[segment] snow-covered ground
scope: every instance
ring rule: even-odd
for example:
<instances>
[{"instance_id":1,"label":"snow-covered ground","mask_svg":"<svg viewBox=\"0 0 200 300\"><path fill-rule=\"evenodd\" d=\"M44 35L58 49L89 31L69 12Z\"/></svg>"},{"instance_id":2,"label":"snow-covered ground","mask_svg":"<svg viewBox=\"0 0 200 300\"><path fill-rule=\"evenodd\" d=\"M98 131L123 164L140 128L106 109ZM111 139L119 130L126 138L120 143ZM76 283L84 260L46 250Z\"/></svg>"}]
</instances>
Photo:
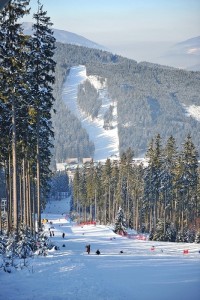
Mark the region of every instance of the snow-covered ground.
<instances>
[{"instance_id":1,"label":"snow-covered ground","mask_svg":"<svg viewBox=\"0 0 200 300\"><path fill-rule=\"evenodd\" d=\"M96 300L193 300L200 299L200 244L195 244L171 243L144 241L133 240L125 237L121 237L113 233L109 227L100 225L85 225L81 227L71 223L68 217L69 199L56 202L51 202L47 207L42 217L49 219L53 224L55 236L50 239L61 248L57 251L50 251L46 257L36 256L30 260L30 264L29 269L20 270L10 274L0 271L0 299L15 300ZM91 253L88 255L85 251L86 244L91 244ZM189 254L183 254L183 249L189 249ZM46 224L46 231L49 232L50 224ZM95 253L98 248L102 254L96 255ZM63 232L66 234L64 239L61 237ZM156 250L151 250L153 245Z\"/></svg>"},{"instance_id":2,"label":"snow-covered ground","mask_svg":"<svg viewBox=\"0 0 200 300\"><path fill-rule=\"evenodd\" d=\"M200 106L194 105L192 105L187 107L185 106L184 106L186 110L187 114L187 115L192 117L198 121L200 121Z\"/></svg>"},{"instance_id":3,"label":"snow-covered ground","mask_svg":"<svg viewBox=\"0 0 200 300\"><path fill-rule=\"evenodd\" d=\"M85 128L89 135L91 141L93 141L95 146L94 160L101 160L105 159L110 156L118 154L119 149L119 145L117 123L115 119L114 129L110 130L105 130L103 127L103 116L105 111L111 103L107 93L108 92L104 84L103 87L95 76L91 76L87 77L86 72L86 67L82 65L71 68L63 87L63 94L62 96L63 100L71 112L77 116L81 120L83 128ZM92 120L84 115L84 114L79 108L77 104L77 93L78 85L84 82L87 78L99 91L100 96L102 100L102 107L99 114L98 118ZM116 106L115 108L115 118L116 116Z\"/></svg>"}]
</instances>

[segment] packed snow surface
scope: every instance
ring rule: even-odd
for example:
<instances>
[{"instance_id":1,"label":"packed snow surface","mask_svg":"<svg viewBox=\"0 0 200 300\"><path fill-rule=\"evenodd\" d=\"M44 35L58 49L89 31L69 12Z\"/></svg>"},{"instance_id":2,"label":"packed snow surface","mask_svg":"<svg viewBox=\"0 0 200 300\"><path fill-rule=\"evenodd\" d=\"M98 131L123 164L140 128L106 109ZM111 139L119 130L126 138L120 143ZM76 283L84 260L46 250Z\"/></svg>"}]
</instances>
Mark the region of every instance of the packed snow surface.
<instances>
[{"instance_id":1,"label":"packed snow surface","mask_svg":"<svg viewBox=\"0 0 200 300\"><path fill-rule=\"evenodd\" d=\"M96 76L86 76L86 66L80 65L71 68L63 87L63 93L62 97L64 102L71 112L79 118L82 123L83 129L84 127L89 135L90 140L94 142L95 147L94 160L101 160L105 159L110 156L118 154L119 145L117 124L117 120L115 120L114 127L112 130L105 130L103 127L103 116L106 110L110 106L111 102L108 95L105 83L105 81L102 85ZM102 100L102 106L99 113L98 118L92 120L88 117L82 112L77 104L77 95L78 85L84 82L87 78L99 92L99 96ZM116 106L114 109L115 118L117 118Z\"/></svg>"},{"instance_id":2,"label":"packed snow surface","mask_svg":"<svg viewBox=\"0 0 200 300\"><path fill-rule=\"evenodd\" d=\"M200 106L195 105L187 106L184 105L187 115L190 116L198 121L200 121Z\"/></svg>"},{"instance_id":3,"label":"packed snow surface","mask_svg":"<svg viewBox=\"0 0 200 300\"><path fill-rule=\"evenodd\" d=\"M43 217L54 223L52 225L46 223L45 228L48 235L50 226L56 235L50 239L61 249L56 251L51 249L46 257L36 256L29 261L29 268L16 271L10 274L0 271L0 299L15 300L109 300L193 300L200 299L200 244L172 243L141 241L116 235L108 226L98 225L89 225L79 226L71 222L68 215L69 205L69 198L64 200L50 203L47 207ZM91 244L91 253L87 254L84 249L87 244ZM100 249L101 255L96 255L96 249ZM189 250L189 254L182 254L185 249ZM65 233L65 238L62 238L62 233Z\"/></svg>"}]
</instances>

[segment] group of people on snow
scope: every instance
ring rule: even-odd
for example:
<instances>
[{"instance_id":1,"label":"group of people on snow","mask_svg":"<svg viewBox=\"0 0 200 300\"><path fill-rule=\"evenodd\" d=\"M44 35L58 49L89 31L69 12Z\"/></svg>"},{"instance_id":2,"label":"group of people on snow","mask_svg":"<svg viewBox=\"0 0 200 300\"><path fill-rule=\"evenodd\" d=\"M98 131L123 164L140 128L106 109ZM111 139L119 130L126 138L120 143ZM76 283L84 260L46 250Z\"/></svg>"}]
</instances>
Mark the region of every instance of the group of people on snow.
<instances>
[{"instance_id":1,"label":"group of people on snow","mask_svg":"<svg viewBox=\"0 0 200 300\"><path fill-rule=\"evenodd\" d=\"M89 243L87 246L86 244L86 251L89 255L90 253L91 247ZM100 251L101 250L97 249L96 254L99 255L100 255Z\"/></svg>"}]
</instances>

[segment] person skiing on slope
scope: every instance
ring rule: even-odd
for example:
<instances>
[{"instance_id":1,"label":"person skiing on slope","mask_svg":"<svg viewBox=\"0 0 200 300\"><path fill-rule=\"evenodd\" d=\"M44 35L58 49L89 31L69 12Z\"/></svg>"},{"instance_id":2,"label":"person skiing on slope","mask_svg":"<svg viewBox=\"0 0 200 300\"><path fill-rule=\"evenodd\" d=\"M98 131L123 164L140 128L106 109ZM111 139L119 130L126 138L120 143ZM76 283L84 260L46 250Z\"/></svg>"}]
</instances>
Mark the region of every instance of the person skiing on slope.
<instances>
[{"instance_id":1,"label":"person skiing on slope","mask_svg":"<svg viewBox=\"0 0 200 300\"><path fill-rule=\"evenodd\" d=\"M89 255L90 253L90 245L86 245L86 251Z\"/></svg>"}]
</instances>

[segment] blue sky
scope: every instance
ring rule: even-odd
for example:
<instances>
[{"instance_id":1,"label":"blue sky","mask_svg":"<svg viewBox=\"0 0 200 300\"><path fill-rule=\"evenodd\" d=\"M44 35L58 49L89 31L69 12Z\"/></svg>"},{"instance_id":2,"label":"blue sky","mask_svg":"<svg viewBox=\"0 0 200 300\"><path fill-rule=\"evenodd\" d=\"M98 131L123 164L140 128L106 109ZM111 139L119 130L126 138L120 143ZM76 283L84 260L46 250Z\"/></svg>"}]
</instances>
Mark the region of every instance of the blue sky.
<instances>
[{"instance_id":1,"label":"blue sky","mask_svg":"<svg viewBox=\"0 0 200 300\"><path fill-rule=\"evenodd\" d=\"M160 55L169 46L193 37L200 35L200 0L40 0L51 19L55 28L66 30L78 34L107 47L112 50L120 54L139 60L145 59L148 55L150 62L156 55ZM31 0L30 5L35 12L37 6L37 0ZM31 15L25 19L31 21Z\"/></svg>"}]
</instances>

